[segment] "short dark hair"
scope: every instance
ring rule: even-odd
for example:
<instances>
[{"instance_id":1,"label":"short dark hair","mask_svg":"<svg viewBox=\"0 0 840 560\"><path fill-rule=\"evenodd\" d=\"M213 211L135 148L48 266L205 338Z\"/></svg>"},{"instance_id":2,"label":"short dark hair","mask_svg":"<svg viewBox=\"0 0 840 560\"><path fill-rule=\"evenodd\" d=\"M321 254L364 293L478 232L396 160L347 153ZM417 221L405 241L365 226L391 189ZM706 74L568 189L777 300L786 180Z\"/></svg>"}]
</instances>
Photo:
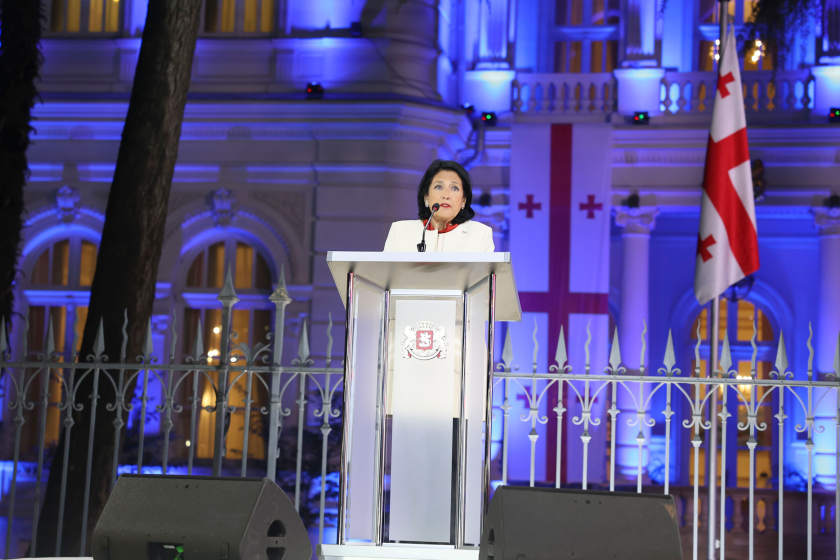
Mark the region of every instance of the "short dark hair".
<instances>
[{"instance_id":1,"label":"short dark hair","mask_svg":"<svg viewBox=\"0 0 840 560\"><path fill-rule=\"evenodd\" d=\"M461 224L472 219L475 215L475 211L471 208L472 194L471 178L469 174L463 166L454 161L437 159L431 163L420 182L418 193L418 215L420 219L425 220L429 219L431 215L431 210L425 204L425 199L428 194L432 181L438 172L445 170L453 171L458 175L461 181L464 194L465 205L451 222L453 224Z\"/></svg>"}]
</instances>

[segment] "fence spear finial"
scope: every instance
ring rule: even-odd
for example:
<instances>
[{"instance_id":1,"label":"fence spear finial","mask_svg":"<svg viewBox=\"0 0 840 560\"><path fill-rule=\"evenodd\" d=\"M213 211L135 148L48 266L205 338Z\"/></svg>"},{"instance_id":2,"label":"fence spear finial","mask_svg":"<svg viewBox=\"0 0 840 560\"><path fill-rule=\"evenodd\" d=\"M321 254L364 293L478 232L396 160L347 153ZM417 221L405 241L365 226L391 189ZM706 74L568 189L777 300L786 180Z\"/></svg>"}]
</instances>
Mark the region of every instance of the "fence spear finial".
<instances>
[{"instance_id":1,"label":"fence spear finial","mask_svg":"<svg viewBox=\"0 0 840 560\"><path fill-rule=\"evenodd\" d=\"M532 338L534 344L533 359L533 373L537 373L537 368L538 348L537 329L538 331L536 317L534 317L534 328Z\"/></svg>"},{"instance_id":2,"label":"fence spear finial","mask_svg":"<svg viewBox=\"0 0 840 560\"><path fill-rule=\"evenodd\" d=\"M696 339L697 341L695 345L695 371L699 371L700 365L700 361L699 349L701 344L701 340L700 331L699 321L698 320L696 331Z\"/></svg>"},{"instance_id":3,"label":"fence spear finial","mask_svg":"<svg viewBox=\"0 0 840 560\"><path fill-rule=\"evenodd\" d=\"M612 346L610 353L609 363L613 373L616 373L621 363L619 343L618 330L616 326L614 332L614 336Z\"/></svg>"},{"instance_id":4,"label":"fence spear finial","mask_svg":"<svg viewBox=\"0 0 840 560\"><path fill-rule=\"evenodd\" d=\"M783 331L780 331L780 335L775 363L775 366L780 377L780 379L783 378L786 371L788 367L788 362L784 340Z\"/></svg>"},{"instance_id":5,"label":"fence spear finial","mask_svg":"<svg viewBox=\"0 0 840 560\"><path fill-rule=\"evenodd\" d=\"M284 264L281 263L276 290L271 295L269 300L276 304L281 303L290 303L292 300L289 295L285 279L285 273Z\"/></svg>"},{"instance_id":6,"label":"fence spear finial","mask_svg":"<svg viewBox=\"0 0 840 560\"><path fill-rule=\"evenodd\" d=\"M6 336L6 332L5 317L0 317L0 356L4 355L6 351L7 347Z\"/></svg>"},{"instance_id":7,"label":"fence spear finial","mask_svg":"<svg viewBox=\"0 0 840 560\"><path fill-rule=\"evenodd\" d=\"M147 330L143 348L143 353L144 359L146 363L150 363L150 358L153 351L153 347L151 327L151 318L150 318L147 325Z\"/></svg>"},{"instance_id":8,"label":"fence spear finial","mask_svg":"<svg viewBox=\"0 0 840 560\"><path fill-rule=\"evenodd\" d=\"M124 321L122 327L121 362L125 362L128 340L127 328L128 324L128 316L127 309L124 309Z\"/></svg>"},{"instance_id":9,"label":"fence spear finial","mask_svg":"<svg viewBox=\"0 0 840 560\"><path fill-rule=\"evenodd\" d=\"M201 356L204 352L201 320L199 319L197 327L196 335L193 346L193 357L196 363L197 363Z\"/></svg>"},{"instance_id":10,"label":"fence spear finial","mask_svg":"<svg viewBox=\"0 0 840 560\"><path fill-rule=\"evenodd\" d=\"M557 364L558 370L562 372L563 369L567 360L567 354L565 341L564 336L564 328L562 324L560 328L556 352L555 356L555 360Z\"/></svg>"},{"instance_id":11,"label":"fence spear finial","mask_svg":"<svg viewBox=\"0 0 840 560\"><path fill-rule=\"evenodd\" d=\"M807 340L807 345L809 352L808 367L807 371L809 380L811 380L813 376L813 368L814 350L812 346L811 342L813 335L812 327L809 321L809 336Z\"/></svg>"},{"instance_id":12,"label":"fence spear finial","mask_svg":"<svg viewBox=\"0 0 840 560\"><path fill-rule=\"evenodd\" d=\"M505 339L502 356L502 361L504 362L506 370L510 371L512 363L513 357L512 345L511 338L511 332L509 327L506 331Z\"/></svg>"},{"instance_id":13,"label":"fence spear finial","mask_svg":"<svg viewBox=\"0 0 840 560\"><path fill-rule=\"evenodd\" d=\"M328 338L326 350L326 367L329 367L331 360L331 354L333 343L333 338L331 334L331 331L333 324L331 316L331 311L328 314L327 339Z\"/></svg>"},{"instance_id":14,"label":"fence spear finial","mask_svg":"<svg viewBox=\"0 0 840 560\"><path fill-rule=\"evenodd\" d=\"M71 362L75 362L75 360L77 353L77 346L81 341L81 334L79 331L80 324L84 328L84 326L81 322L80 314L76 311L74 325L72 330L73 336L72 335L71 356Z\"/></svg>"},{"instance_id":15,"label":"fence spear finial","mask_svg":"<svg viewBox=\"0 0 840 560\"><path fill-rule=\"evenodd\" d=\"M53 324L52 317L50 317L49 322L48 328L48 332L46 336L45 345L45 359L49 360L49 358L55 350L54 337Z\"/></svg>"},{"instance_id":16,"label":"fence spear finial","mask_svg":"<svg viewBox=\"0 0 840 560\"><path fill-rule=\"evenodd\" d=\"M588 320L586 329L587 337L584 348L585 352L585 373L588 374L590 367L590 354L589 347L591 340L590 322Z\"/></svg>"},{"instance_id":17,"label":"fence spear finial","mask_svg":"<svg viewBox=\"0 0 840 560\"><path fill-rule=\"evenodd\" d=\"M727 377L728 373L731 369L732 363L730 345L728 337L728 329L727 329L724 336L723 347L719 364L719 368L723 377ZM714 375L710 375L711 378Z\"/></svg>"},{"instance_id":18,"label":"fence spear finial","mask_svg":"<svg viewBox=\"0 0 840 560\"><path fill-rule=\"evenodd\" d=\"M670 374L676 362L675 357L673 345L672 333L670 329L669 330L668 337L666 347L665 355L663 361L666 368L666 371Z\"/></svg>"},{"instance_id":19,"label":"fence spear finial","mask_svg":"<svg viewBox=\"0 0 840 560\"><path fill-rule=\"evenodd\" d=\"M174 364L175 360L177 338L177 334L175 326L176 322L176 314L173 309L172 315L171 330L171 334L172 338L170 350L170 364Z\"/></svg>"},{"instance_id":20,"label":"fence spear finial","mask_svg":"<svg viewBox=\"0 0 840 560\"><path fill-rule=\"evenodd\" d=\"M98 327L97 334L94 341L93 349L95 358L97 362L101 361L101 358L105 348L104 341L104 323L102 318L100 318L100 322Z\"/></svg>"},{"instance_id":21,"label":"fence spear finial","mask_svg":"<svg viewBox=\"0 0 840 560\"><path fill-rule=\"evenodd\" d=\"M305 318L302 326L300 339L298 347L298 357L301 364L305 363L308 360L310 353L307 330L306 328L307 326Z\"/></svg>"},{"instance_id":22,"label":"fence spear finial","mask_svg":"<svg viewBox=\"0 0 840 560\"><path fill-rule=\"evenodd\" d=\"M233 304L237 303L239 300L234 289L231 271L231 267L229 266L226 274L226 278L222 289L217 299L224 304L228 300Z\"/></svg>"}]
</instances>

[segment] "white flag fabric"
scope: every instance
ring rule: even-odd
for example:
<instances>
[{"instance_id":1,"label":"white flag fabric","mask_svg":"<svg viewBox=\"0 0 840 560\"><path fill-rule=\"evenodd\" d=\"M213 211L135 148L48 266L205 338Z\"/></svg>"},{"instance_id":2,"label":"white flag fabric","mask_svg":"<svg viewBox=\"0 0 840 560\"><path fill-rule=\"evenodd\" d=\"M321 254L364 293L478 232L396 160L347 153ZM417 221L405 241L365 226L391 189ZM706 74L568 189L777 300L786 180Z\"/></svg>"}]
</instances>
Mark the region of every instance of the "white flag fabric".
<instances>
[{"instance_id":1,"label":"white flag fabric","mask_svg":"<svg viewBox=\"0 0 840 560\"><path fill-rule=\"evenodd\" d=\"M759 269L759 256L753 191L742 86L739 69L735 36L731 27L727 34L720 63L705 164L699 234L698 234L694 291L699 304L704 304L718 296L735 283Z\"/></svg>"},{"instance_id":2,"label":"white flag fabric","mask_svg":"<svg viewBox=\"0 0 840 560\"><path fill-rule=\"evenodd\" d=\"M569 276L569 292L574 293L607 294L609 289L610 211L611 182L612 126L603 124L574 124L573 129L570 221L571 225Z\"/></svg>"},{"instance_id":3,"label":"white flag fabric","mask_svg":"<svg viewBox=\"0 0 840 560\"><path fill-rule=\"evenodd\" d=\"M517 273L517 287L522 292L549 292L550 206L551 202L550 185L552 161L551 124L513 124L512 129L510 174L510 252L514 256Z\"/></svg>"}]
</instances>

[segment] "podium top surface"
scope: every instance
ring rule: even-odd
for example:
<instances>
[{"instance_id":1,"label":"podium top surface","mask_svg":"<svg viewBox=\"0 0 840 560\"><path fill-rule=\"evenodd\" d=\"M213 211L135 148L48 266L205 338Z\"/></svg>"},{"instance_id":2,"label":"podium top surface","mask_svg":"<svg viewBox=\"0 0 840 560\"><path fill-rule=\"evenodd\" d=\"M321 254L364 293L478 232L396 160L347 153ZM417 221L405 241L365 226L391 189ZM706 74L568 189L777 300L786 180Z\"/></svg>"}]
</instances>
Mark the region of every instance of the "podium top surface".
<instances>
[{"instance_id":1,"label":"podium top surface","mask_svg":"<svg viewBox=\"0 0 840 560\"><path fill-rule=\"evenodd\" d=\"M374 284L388 290L404 289L413 290L455 290L464 291L492 273L496 274L496 305L495 318L499 321L521 321L521 308L511 261L510 253L467 252L435 253L401 252L346 252L332 251L327 253L327 262L343 303L346 307L347 273L352 272Z\"/></svg>"}]
</instances>

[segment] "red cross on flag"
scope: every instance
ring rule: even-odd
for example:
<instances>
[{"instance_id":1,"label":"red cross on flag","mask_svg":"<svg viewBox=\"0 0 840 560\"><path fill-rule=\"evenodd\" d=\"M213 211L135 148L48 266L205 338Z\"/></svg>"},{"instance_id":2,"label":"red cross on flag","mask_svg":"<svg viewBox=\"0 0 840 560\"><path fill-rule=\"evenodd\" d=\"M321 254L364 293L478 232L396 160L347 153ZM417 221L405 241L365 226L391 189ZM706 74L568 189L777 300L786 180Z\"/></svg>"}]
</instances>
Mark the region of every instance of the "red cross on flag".
<instances>
[{"instance_id":1,"label":"red cross on flag","mask_svg":"<svg viewBox=\"0 0 840 560\"><path fill-rule=\"evenodd\" d=\"M697 247L694 291L699 304L704 304L718 296L735 283L759 269L759 257L754 200L744 105L734 32L730 29L726 37L720 65L705 163L700 223Z\"/></svg>"}]
</instances>

